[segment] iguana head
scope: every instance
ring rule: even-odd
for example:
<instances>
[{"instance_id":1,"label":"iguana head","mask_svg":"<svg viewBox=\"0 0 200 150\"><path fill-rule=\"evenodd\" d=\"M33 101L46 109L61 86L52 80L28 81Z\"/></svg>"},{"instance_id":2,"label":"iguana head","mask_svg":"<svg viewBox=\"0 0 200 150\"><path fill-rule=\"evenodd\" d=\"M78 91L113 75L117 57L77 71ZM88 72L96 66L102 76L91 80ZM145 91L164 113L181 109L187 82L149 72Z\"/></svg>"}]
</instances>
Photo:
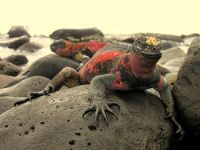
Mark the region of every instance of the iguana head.
<instances>
[{"instance_id":1,"label":"iguana head","mask_svg":"<svg viewBox=\"0 0 200 150\"><path fill-rule=\"evenodd\" d=\"M148 36L140 34L141 35L137 35L135 40L133 44L133 49L136 53L141 55L145 57L145 58L154 59L160 59L161 57L161 51L160 51L161 49L160 40L155 37L156 36Z\"/></svg>"},{"instance_id":2,"label":"iguana head","mask_svg":"<svg viewBox=\"0 0 200 150\"><path fill-rule=\"evenodd\" d=\"M54 52L55 52L60 49L65 49L66 47L66 45L65 40L59 39L61 40L56 40L50 45L50 49Z\"/></svg>"}]
</instances>

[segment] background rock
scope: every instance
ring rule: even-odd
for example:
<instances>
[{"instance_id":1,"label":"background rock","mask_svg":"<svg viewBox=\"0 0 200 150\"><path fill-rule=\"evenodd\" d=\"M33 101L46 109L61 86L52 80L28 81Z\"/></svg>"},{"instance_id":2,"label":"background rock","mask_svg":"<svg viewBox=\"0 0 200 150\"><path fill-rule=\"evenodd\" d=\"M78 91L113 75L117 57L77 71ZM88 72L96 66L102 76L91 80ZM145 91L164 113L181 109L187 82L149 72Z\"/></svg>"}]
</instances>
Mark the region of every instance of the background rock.
<instances>
[{"instance_id":1,"label":"background rock","mask_svg":"<svg viewBox=\"0 0 200 150\"><path fill-rule=\"evenodd\" d=\"M9 38L19 37L24 35L28 35L26 36L30 37L30 35L26 29L22 26L18 25L20 26L12 26L9 30L8 32Z\"/></svg>"},{"instance_id":2,"label":"background rock","mask_svg":"<svg viewBox=\"0 0 200 150\"><path fill-rule=\"evenodd\" d=\"M34 52L44 47L41 45L41 44L33 42L28 42L24 44L18 48L19 50L24 51L30 52Z\"/></svg>"},{"instance_id":3,"label":"background rock","mask_svg":"<svg viewBox=\"0 0 200 150\"><path fill-rule=\"evenodd\" d=\"M16 54L18 55L11 55L3 59L5 60L19 66L22 65L26 64L27 62L28 64L28 60L26 56L21 54Z\"/></svg>"},{"instance_id":4,"label":"background rock","mask_svg":"<svg viewBox=\"0 0 200 150\"><path fill-rule=\"evenodd\" d=\"M188 134L188 141L184 141L185 143L183 144L187 143L191 150L195 146L194 141L200 141L200 91L199 93L200 85L200 68L199 70L200 64L200 39L196 39L198 40L193 41L188 51L188 53L185 59L184 63L180 69L178 76L173 89L173 94L176 100L177 107L179 111L179 114L181 121L185 127L186 133L187 136ZM195 144L198 145L199 150L200 146L199 142Z\"/></svg>"},{"instance_id":5,"label":"background rock","mask_svg":"<svg viewBox=\"0 0 200 150\"><path fill-rule=\"evenodd\" d=\"M0 81L4 80L5 81L1 82L0 86L1 88L5 88L10 87L27 78L29 77L25 76L22 75L14 77L5 75L0 75Z\"/></svg>"},{"instance_id":6,"label":"background rock","mask_svg":"<svg viewBox=\"0 0 200 150\"><path fill-rule=\"evenodd\" d=\"M33 77L32 77L25 79L22 81L13 86L6 88L1 89L0 92L0 96L5 96L22 97L26 97L28 92L31 91L40 91L44 89L50 80L47 78L39 76L35 76Z\"/></svg>"},{"instance_id":7,"label":"background rock","mask_svg":"<svg viewBox=\"0 0 200 150\"><path fill-rule=\"evenodd\" d=\"M164 50L175 47L180 46L180 44L176 42L170 41L163 41L162 40L161 45L162 50Z\"/></svg>"},{"instance_id":8,"label":"background rock","mask_svg":"<svg viewBox=\"0 0 200 150\"><path fill-rule=\"evenodd\" d=\"M29 42L30 39L29 38L27 35L23 35L25 36L16 37L11 39L7 39L2 41L0 41L0 46L2 46L10 48L15 49L15 50L22 45L27 42Z\"/></svg>"},{"instance_id":9,"label":"background rock","mask_svg":"<svg viewBox=\"0 0 200 150\"><path fill-rule=\"evenodd\" d=\"M161 75L165 76L167 74L171 72L166 68L164 66L158 65L157 65L157 67Z\"/></svg>"},{"instance_id":10,"label":"background rock","mask_svg":"<svg viewBox=\"0 0 200 150\"><path fill-rule=\"evenodd\" d=\"M0 61L0 75L3 75L1 74L5 75L16 76L21 72L21 68L7 61Z\"/></svg>"},{"instance_id":11,"label":"background rock","mask_svg":"<svg viewBox=\"0 0 200 150\"><path fill-rule=\"evenodd\" d=\"M0 89L5 87L5 86L9 84L7 83L9 83L16 77L5 75L0 75Z\"/></svg>"},{"instance_id":12,"label":"background rock","mask_svg":"<svg viewBox=\"0 0 200 150\"><path fill-rule=\"evenodd\" d=\"M103 37L104 35L99 29L95 28L88 28L86 29L59 29L55 31L51 34L50 35L49 37L56 40L61 39L65 39L67 37L79 38L87 36L98 36Z\"/></svg>"},{"instance_id":13,"label":"background rock","mask_svg":"<svg viewBox=\"0 0 200 150\"><path fill-rule=\"evenodd\" d=\"M159 61L160 64L164 64L169 61L169 60L174 59L178 57L184 57L186 55L182 49L178 47L173 47L175 48L172 48L162 51L162 56L160 60Z\"/></svg>"},{"instance_id":14,"label":"background rock","mask_svg":"<svg viewBox=\"0 0 200 150\"><path fill-rule=\"evenodd\" d=\"M54 54L50 54L37 60L29 67L23 71L20 75L24 75L29 77L34 76L43 76L48 78L51 79L60 71L65 67L79 68L78 67L79 65L80 64L75 61L74 60L63 57L58 56Z\"/></svg>"},{"instance_id":15,"label":"background rock","mask_svg":"<svg viewBox=\"0 0 200 150\"><path fill-rule=\"evenodd\" d=\"M17 97L3 96L5 97L0 97L0 115L10 109L14 107L14 103L24 98L22 97Z\"/></svg>"},{"instance_id":16,"label":"background rock","mask_svg":"<svg viewBox=\"0 0 200 150\"><path fill-rule=\"evenodd\" d=\"M115 110L119 116L119 120L117 120L109 115L107 115L111 125L107 127L105 123L102 119L102 117L98 118L101 123L98 129L93 121L93 116L86 116L85 120L82 119L82 113L89 105L87 101L87 97L88 85L71 88L67 91L63 90L55 93L50 96L44 96L35 101L27 103L12 109L0 115L1 128L0 131L0 142L1 148L8 150L17 149L23 150L27 149L32 150L36 150L57 149L62 150L75 149L79 150L94 149L108 149L123 150L127 149L132 150L142 150L146 149L153 150L162 150L170 148L170 139L172 135L172 129L168 120L164 120L165 114L164 108L158 98L152 95L148 95L138 92L119 93L116 95L109 95L109 99L117 101L121 106L121 110L119 114L117 107Z\"/></svg>"}]
</instances>

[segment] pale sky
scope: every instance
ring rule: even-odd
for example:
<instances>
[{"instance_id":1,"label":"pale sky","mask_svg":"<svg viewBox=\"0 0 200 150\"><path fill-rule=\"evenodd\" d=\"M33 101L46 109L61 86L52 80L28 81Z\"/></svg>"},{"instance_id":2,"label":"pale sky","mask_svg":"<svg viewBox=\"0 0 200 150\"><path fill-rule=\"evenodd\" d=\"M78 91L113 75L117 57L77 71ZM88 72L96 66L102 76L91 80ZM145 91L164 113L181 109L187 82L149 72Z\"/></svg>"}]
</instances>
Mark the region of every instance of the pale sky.
<instances>
[{"instance_id":1,"label":"pale sky","mask_svg":"<svg viewBox=\"0 0 200 150\"><path fill-rule=\"evenodd\" d=\"M23 25L27 27L30 33L35 34L44 34L49 35L53 31L60 28L82 28L97 27L105 33L122 34L130 34L138 32L152 32L157 33L180 34L200 33L200 4L199 0L0 0L0 33L6 33L12 25Z\"/></svg>"}]
</instances>

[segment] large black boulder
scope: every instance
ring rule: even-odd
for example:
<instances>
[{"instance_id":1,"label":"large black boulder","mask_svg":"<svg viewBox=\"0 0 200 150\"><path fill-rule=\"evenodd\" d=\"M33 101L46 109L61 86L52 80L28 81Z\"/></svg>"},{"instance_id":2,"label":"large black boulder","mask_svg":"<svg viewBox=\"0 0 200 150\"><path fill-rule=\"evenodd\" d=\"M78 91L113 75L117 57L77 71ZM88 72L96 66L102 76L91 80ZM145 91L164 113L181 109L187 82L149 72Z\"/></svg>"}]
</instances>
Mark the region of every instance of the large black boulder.
<instances>
[{"instance_id":1,"label":"large black boulder","mask_svg":"<svg viewBox=\"0 0 200 150\"><path fill-rule=\"evenodd\" d=\"M159 99L155 96L146 94L142 92L131 92L110 94L108 99L118 102L121 107L120 113L116 107L114 110L120 118L117 120L112 116L108 114L109 125L108 127L102 117L98 118L101 126L97 127L93 120L95 116L88 115L84 120L82 117L83 112L89 105L87 94L88 92L88 85L85 85L74 88L59 91L49 96L44 96L36 100L11 109L8 111L0 115L0 121L1 125L0 132L0 149L13 150L11 149L30 150L44 150L48 149L57 150L55 149L64 150L101 150L99 149L106 150L142 150L146 149L151 150L161 150L170 149L171 144L170 140L172 136L172 127L170 121L165 119L165 110Z\"/></svg>"},{"instance_id":2,"label":"large black boulder","mask_svg":"<svg viewBox=\"0 0 200 150\"><path fill-rule=\"evenodd\" d=\"M13 64L7 61L0 61L0 75L5 75L16 76L21 72L21 68L20 67Z\"/></svg>"},{"instance_id":3,"label":"large black boulder","mask_svg":"<svg viewBox=\"0 0 200 150\"><path fill-rule=\"evenodd\" d=\"M79 63L71 59L70 59L63 57L58 56L54 54L50 54L50 55L45 56L37 60L22 72L20 75L23 75L28 77L35 76L43 76L48 78L51 79L60 71L65 67L71 67L75 69L78 68L79 64Z\"/></svg>"},{"instance_id":4,"label":"large black boulder","mask_svg":"<svg viewBox=\"0 0 200 150\"><path fill-rule=\"evenodd\" d=\"M68 37L79 38L87 36L98 36L103 37L104 35L99 29L95 28L88 28L86 29L59 29L55 31L52 34L51 33L49 37L56 40L61 39L66 39Z\"/></svg>"},{"instance_id":5,"label":"large black boulder","mask_svg":"<svg viewBox=\"0 0 200 150\"><path fill-rule=\"evenodd\" d=\"M28 61L28 60L26 56L22 54L15 54L11 55L3 59L14 64L18 66L24 65L29 62Z\"/></svg>"},{"instance_id":6,"label":"large black boulder","mask_svg":"<svg viewBox=\"0 0 200 150\"><path fill-rule=\"evenodd\" d=\"M188 50L185 60L178 74L177 80L175 83L173 90L173 94L175 98L177 107L179 112L180 119L184 126L186 131L186 135L188 134L187 133L192 135L192 139L190 136L190 141L195 141L195 137L196 138L200 141L200 94L199 90L200 88L200 39L195 39L192 43ZM198 141L198 150L200 147L200 145ZM190 144L188 145L192 145L194 144Z\"/></svg>"}]
</instances>

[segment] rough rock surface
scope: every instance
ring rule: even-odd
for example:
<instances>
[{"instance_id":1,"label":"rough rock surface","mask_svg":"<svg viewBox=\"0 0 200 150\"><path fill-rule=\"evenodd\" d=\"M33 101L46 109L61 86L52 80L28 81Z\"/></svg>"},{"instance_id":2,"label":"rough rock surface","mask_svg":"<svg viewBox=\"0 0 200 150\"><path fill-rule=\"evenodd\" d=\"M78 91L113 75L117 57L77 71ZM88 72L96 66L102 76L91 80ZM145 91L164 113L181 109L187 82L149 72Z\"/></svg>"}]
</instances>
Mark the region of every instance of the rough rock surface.
<instances>
[{"instance_id":1,"label":"rough rock surface","mask_svg":"<svg viewBox=\"0 0 200 150\"><path fill-rule=\"evenodd\" d=\"M188 50L188 53L185 59L184 63L180 69L178 76L173 89L173 94L176 100L178 111L179 109L179 114L182 121L187 129L200 139L200 91L199 93L200 85L200 39L196 39L198 40L193 41L191 45Z\"/></svg>"},{"instance_id":2,"label":"rough rock surface","mask_svg":"<svg viewBox=\"0 0 200 150\"><path fill-rule=\"evenodd\" d=\"M49 37L56 40L61 39L65 39L67 37L79 38L87 36L99 36L103 37L104 35L99 29L95 28L88 28L86 29L60 29L55 31L51 34L50 35Z\"/></svg>"},{"instance_id":3,"label":"rough rock surface","mask_svg":"<svg viewBox=\"0 0 200 150\"><path fill-rule=\"evenodd\" d=\"M39 91L44 89L50 80L47 78L40 76L35 76L33 77L32 77L25 79L22 81L13 86L6 88L1 89L0 92L0 97L3 96L7 96L20 97L24 97L28 95L26 94L30 91Z\"/></svg>"},{"instance_id":4,"label":"rough rock surface","mask_svg":"<svg viewBox=\"0 0 200 150\"><path fill-rule=\"evenodd\" d=\"M22 26L12 26L9 30L8 32L9 38L19 37L25 35L29 36L30 38L30 35L26 29Z\"/></svg>"},{"instance_id":5,"label":"rough rock surface","mask_svg":"<svg viewBox=\"0 0 200 150\"><path fill-rule=\"evenodd\" d=\"M37 60L29 67L22 72L21 75L24 75L29 77L38 75L39 76L43 76L48 78L51 79L61 70L65 67L67 67L78 68L79 64L79 63L71 59L66 59L68 58L58 56L54 54L50 54Z\"/></svg>"},{"instance_id":6,"label":"rough rock surface","mask_svg":"<svg viewBox=\"0 0 200 150\"><path fill-rule=\"evenodd\" d=\"M22 65L26 64L28 61L27 57L26 56L21 54L16 54L18 55L11 55L3 59L5 60L19 66Z\"/></svg>"},{"instance_id":7,"label":"rough rock surface","mask_svg":"<svg viewBox=\"0 0 200 150\"><path fill-rule=\"evenodd\" d=\"M57 150L55 149L64 150L87 150L91 149L96 150L100 149L131 150L142 150L146 149L151 150L161 150L168 149L170 145L170 140L172 133L172 129L170 121L164 119L165 115L164 108L158 98L152 95L147 95L142 92L131 92L111 94L108 96L109 100L116 100L121 106L120 114L117 108L114 109L120 120L116 120L113 116L108 115L108 119L111 123L107 127L101 116L99 120L101 123L98 129L93 121L93 116L87 115L84 121L82 118L82 114L89 105L87 99L88 85L85 85L74 88L60 91L55 93L50 96L44 96L36 100L14 108L0 115L0 150L11 150L15 149L26 150L48 150Z\"/></svg>"},{"instance_id":8,"label":"rough rock surface","mask_svg":"<svg viewBox=\"0 0 200 150\"><path fill-rule=\"evenodd\" d=\"M9 39L6 39L2 41L0 41L0 46L2 46L10 48L15 49L15 50L22 45L27 42L29 42L30 38L29 40L29 37L26 35L22 36Z\"/></svg>"},{"instance_id":9,"label":"rough rock surface","mask_svg":"<svg viewBox=\"0 0 200 150\"><path fill-rule=\"evenodd\" d=\"M41 44L33 42L28 42L24 44L18 48L19 50L24 51L30 52L34 52L44 47L41 45Z\"/></svg>"},{"instance_id":10,"label":"rough rock surface","mask_svg":"<svg viewBox=\"0 0 200 150\"><path fill-rule=\"evenodd\" d=\"M18 101L24 98L22 97L16 97L6 96L2 96L4 97L0 97L0 115L10 109L14 107L14 105L13 104ZM0 124L1 126L1 122Z\"/></svg>"},{"instance_id":11,"label":"rough rock surface","mask_svg":"<svg viewBox=\"0 0 200 150\"><path fill-rule=\"evenodd\" d=\"M5 75L16 76L21 72L21 68L7 61L0 61L0 75L3 75L1 74Z\"/></svg>"}]
</instances>

